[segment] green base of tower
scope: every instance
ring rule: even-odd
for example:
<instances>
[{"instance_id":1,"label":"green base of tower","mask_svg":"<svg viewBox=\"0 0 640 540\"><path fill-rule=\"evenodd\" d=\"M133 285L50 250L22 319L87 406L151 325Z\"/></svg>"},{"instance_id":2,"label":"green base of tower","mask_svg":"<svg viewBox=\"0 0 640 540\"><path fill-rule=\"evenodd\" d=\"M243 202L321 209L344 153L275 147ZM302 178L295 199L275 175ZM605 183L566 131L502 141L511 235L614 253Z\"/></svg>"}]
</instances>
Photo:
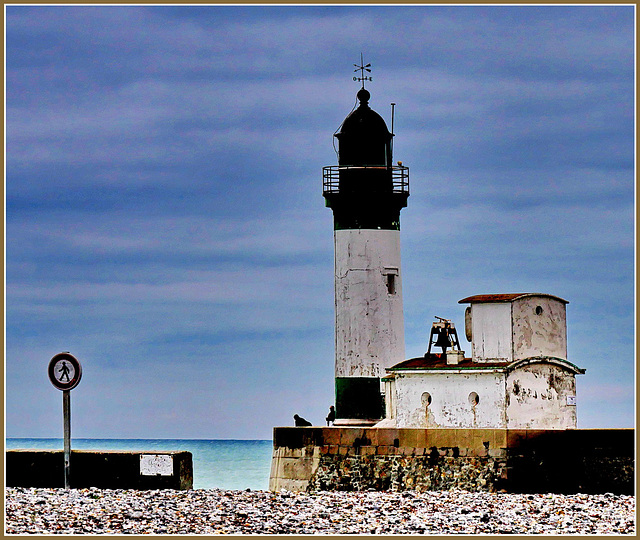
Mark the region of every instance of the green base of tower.
<instances>
[{"instance_id":1,"label":"green base of tower","mask_svg":"<svg viewBox=\"0 0 640 540\"><path fill-rule=\"evenodd\" d=\"M373 419L382 419L384 416L384 404L382 395L380 391L380 379L373 377L340 377L335 379L336 391L336 417L339 419L360 419L364 420Z\"/></svg>"}]
</instances>

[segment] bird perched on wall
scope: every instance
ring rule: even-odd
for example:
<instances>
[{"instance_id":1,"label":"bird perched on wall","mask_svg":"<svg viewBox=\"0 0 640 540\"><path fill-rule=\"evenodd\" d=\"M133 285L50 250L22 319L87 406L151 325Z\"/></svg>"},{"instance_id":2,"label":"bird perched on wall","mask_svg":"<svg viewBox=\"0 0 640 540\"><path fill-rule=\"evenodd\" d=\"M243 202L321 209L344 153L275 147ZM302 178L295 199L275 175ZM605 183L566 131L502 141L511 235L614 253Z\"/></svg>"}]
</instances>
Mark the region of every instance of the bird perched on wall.
<instances>
[{"instance_id":1,"label":"bird perched on wall","mask_svg":"<svg viewBox=\"0 0 640 540\"><path fill-rule=\"evenodd\" d=\"M301 417L299 415L295 414L294 416L295 426L298 427L312 426L312 423Z\"/></svg>"},{"instance_id":2,"label":"bird perched on wall","mask_svg":"<svg viewBox=\"0 0 640 540\"><path fill-rule=\"evenodd\" d=\"M330 410L328 415L326 418L327 426L334 423L336 417L335 408L332 404L332 406L330 406Z\"/></svg>"}]
</instances>

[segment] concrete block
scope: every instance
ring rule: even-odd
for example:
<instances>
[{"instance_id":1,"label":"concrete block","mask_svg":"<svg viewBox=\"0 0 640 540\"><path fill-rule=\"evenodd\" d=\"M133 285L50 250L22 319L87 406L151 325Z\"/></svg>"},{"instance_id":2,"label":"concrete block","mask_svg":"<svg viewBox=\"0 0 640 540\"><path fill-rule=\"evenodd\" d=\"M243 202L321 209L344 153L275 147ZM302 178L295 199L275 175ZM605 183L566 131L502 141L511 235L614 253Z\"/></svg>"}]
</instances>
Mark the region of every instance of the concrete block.
<instances>
[{"instance_id":1,"label":"concrete block","mask_svg":"<svg viewBox=\"0 0 640 540\"><path fill-rule=\"evenodd\" d=\"M494 429L483 429L483 442L488 442L490 448L502 447L502 441L500 435L500 430Z\"/></svg>"},{"instance_id":2,"label":"concrete block","mask_svg":"<svg viewBox=\"0 0 640 540\"><path fill-rule=\"evenodd\" d=\"M443 429L441 434L442 446L465 448L473 448L474 429Z\"/></svg>"},{"instance_id":3,"label":"concrete block","mask_svg":"<svg viewBox=\"0 0 640 540\"><path fill-rule=\"evenodd\" d=\"M426 437L426 444L430 447L436 446L437 447L446 446L451 444L450 430L439 428L434 429L428 429Z\"/></svg>"},{"instance_id":4,"label":"concrete block","mask_svg":"<svg viewBox=\"0 0 640 540\"><path fill-rule=\"evenodd\" d=\"M94 487L104 489L193 489L193 475L192 456L190 452L170 451L106 451L72 450L70 458L71 473L70 478L70 488L83 488ZM25 487L58 488L64 486L64 452L60 450L7 450L6 455L5 482L7 487Z\"/></svg>"},{"instance_id":5,"label":"concrete block","mask_svg":"<svg viewBox=\"0 0 640 540\"><path fill-rule=\"evenodd\" d=\"M475 452L480 452L483 450L488 450L491 446L492 430L482 429L473 430L473 442L470 448Z\"/></svg>"},{"instance_id":6,"label":"concrete block","mask_svg":"<svg viewBox=\"0 0 640 540\"><path fill-rule=\"evenodd\" d=\"M368 431L372 432L370 437L372 445L381 446L392 446L394 442L394 439L398 438L398 429L392 428L372 428Z\"/></svg>"},{"instance_id":7,"label":"concrete block","mask_svg":"<svg viewBox=\"0 0 640 540\"><path fill-rule=\"evenodd\" d=\"M520 447L526 443L527 435L527 430L521 430L507 429L507 448L512 449L516 449Z\"/></svg>"},{"instance_id":8,"label":"concrete block","mask_svg":"<svg viewBox=\"0 0 640 540\"><path fill-rule=\"evenodd\" d=\"M526 430L526 440L527 446L543 444L541 439L545 438L546 435L550 433L548 430Z\"/></svg>"},{"instance_id":9,"label":"concrete block","mask_svg":"<svg viewBox=\"0 0 640 540\"><path fill-rule=\"evenodd\" d=\"M460 438L468 430L458 429L438 429L436 430L431 430L434 432L429 434L429 446L445 447L448 446L460 446Z\"/></svg>"},{"instance_id":10,"label":"concrete block","mask_svg":"<svg viewBox=\"0 0 640 540\"><path fill-rule=\"evenodd\" d=\"M412 428L403 428L398 430L398 434L399 444L400 447L415 447L420 445L419 441L420 439L419 432L425 433L423 430L419 430ZM422 445L426 444L426 437L422 439Z\"/></svg>"},{"instance_id":11,"label":"concrete block","mask_svg":"<svg viewBox=\"0 0 640 540\"><path fill-rule=\"evenodd\" d=\"M341 429L343 428L335 427L326 427L322 429L322 433L324 444L331 445L340 445Z\"/></svg>"},{"instance_id":12,"label":"concrete block","mask_svg":"<svg viewBox=\"0 0 640 540\"><path fill-rule=\"evenodd\" d=\"M491 446L497 448L507 448L507 434L508 430L504 429L493 429L493 437L491 440Z\"/></svg>"},{"instance_id":13,"label":"concrete block","mask_svg":"<svg viewBox=\"0 0 640 540\"><path fill-rule=\"evenodd\" d=\"M416 429L415 432L415 442L414 446L417 448L422 448L427 447L427 431L424 429Z\"/></svg>"},{"instance_id":14,"label":"concrete block","mask_svg":"<svg viewBox=\"0 0 640 540\"><path fill-rule=\"evenodd\" d=\"M298 464L302 458L284 457L279 459L280 463L278 474L278 477L283 478L296 478L298 471Z\"/></svg>"},{"instance_id":15,"label":"concrete block","mask_svg":"<svg viewBox=\"0 0 640 540\"><path fill-rule=\"evenodd\" d=\"M300 448L304 446L302 438L302 428L288 427L275 427L273 431L273 441L274 447Z\"/></svg>"},{"instance_id":16,"label":"concrete block","mask_svg":"<svg viewBox=\"0 0 640 540\"><path fill-rule=\"evenodd\" d=\"M270 477L268 487L269 491L277 491L280 482L280 478L275 476L272 474Z\"/></svg>"},{"instance_id":17,"label":"concrete block","mask_svg":"<svg viewBox=\"0 0 640 540\"><path fill-rule=\"evenodd\" d=\"M321 453L320 451L323 445L320 445L316 446L307 446L303 448L302 456L308 458L314 458L318 457Z\"/></svg>"},{"instance_id":18,"label":"concrete block","mask_svg":"<svg viewBox=\"0 0 640 540\"><path fill-rule=\"evenodd\" d=\"M305 492L309 484L309 480L291 479L277 479L274 483L273 488L270 484L270 491L278 491L285 490L295 492Z\"/></svg>"},{"instance_id":19,"label":"concrete block","mask_svg":"<svg viewBox=\"0 0 640 540\"><path fill-rule=\"evenodd\" d=\"M281 477L288 479L310 479L312 475L317 467L317 461L309 458L284 458L282 461L282 472Z\"/></svg>"},{"instance_id":20,"label":"concrete block","mask_svg":"<svg viewBox=\"0 0 640 540\"><path fill-rule=\"evenodd\" d=\"M272 459L271 465L270 478L282 477L282 473L283 461L284 457L279 451L278 453L274 452L274 455Z\"/></svg>"},{"instance_id":21,"label":"concrete block","mask_svg":"<svg viewBox=\"0 0 640 540\"><path fill-rule=\"evenodd\" d=\"M305 428L297 428L303 430L303 440L305 446L320 446L324 444L323 427L309 427Z\"/></svg>"},{"instance_id":22,"label":"concrete block","mask_svg":"<svg viewBox=\"0 0 640 540\"><path fill-rule=\"evenodd\" d=\"M353 446L354 442L362 437L363 433L363 428L340 428L340 446Z\"/></svg>"}]
</instances>

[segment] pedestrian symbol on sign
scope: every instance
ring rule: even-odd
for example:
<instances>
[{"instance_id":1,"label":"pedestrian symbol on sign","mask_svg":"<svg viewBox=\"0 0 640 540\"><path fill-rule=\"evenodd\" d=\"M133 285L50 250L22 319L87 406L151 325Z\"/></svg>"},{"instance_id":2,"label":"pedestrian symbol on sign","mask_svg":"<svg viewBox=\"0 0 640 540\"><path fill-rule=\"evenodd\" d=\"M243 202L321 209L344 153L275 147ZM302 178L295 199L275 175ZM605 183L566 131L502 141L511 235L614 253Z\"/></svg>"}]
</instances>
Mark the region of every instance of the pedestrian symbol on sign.
<instances>
[{"instance_id":1,"label":"pedestrian symbol on sign","mask_svg":"<svg viewBox=\"0 0 640 540\"><path fill-rule=\"evenodd\" d=\"M52 383L55 387L63 391L70 390L76 386L79 382L82 374L82 370L79 362L74 356L68 353L60 353L52 358L49 365L49 376Z\"/></svg>"},{"instance_id":2,"label":"pedestrian symbol on sign","mask_svg":"<svg viewBox=\"0 0 640 540\"><path fill-rule=\"evenodd\" d=\"M61 383L66 376L67 383L68 382L70 381L69 374L69 367L68 367L66 362L62 361L61 363L62 365L60 369L57 371L62 373L62 375L58 379Z\"/></svg>"}]
</instances>

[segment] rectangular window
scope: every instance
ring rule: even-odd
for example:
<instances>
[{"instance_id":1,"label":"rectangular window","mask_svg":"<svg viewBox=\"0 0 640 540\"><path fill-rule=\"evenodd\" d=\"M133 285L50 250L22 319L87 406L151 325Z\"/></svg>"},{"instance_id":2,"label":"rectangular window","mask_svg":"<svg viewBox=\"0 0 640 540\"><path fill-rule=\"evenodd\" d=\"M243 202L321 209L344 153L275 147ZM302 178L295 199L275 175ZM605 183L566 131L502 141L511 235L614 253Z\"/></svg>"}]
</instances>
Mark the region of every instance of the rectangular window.
<instances>
[{"instance_id":1,"label":"rectangular window","mask_svg":"<svg viewBox=\"0 0 640 540\"><path fill-rule=\"evenodd\" d=\"M388 274L386 275L387 281L387 288L388 294L392 294L392 295L396 293L396 288L395 275L393 274Z\"/></svg>"},{"instance_id":2,"label":"rectangular window","mask_svg":"<svg viewBox=\"0 0 640 540\"><path fill-rule=\"evenodd\" d=\"M397 291L397 286L398 268L390 268L388 267L384 269L384 276L388 294L395 295Z\"/></svg>"}]
</instances>

